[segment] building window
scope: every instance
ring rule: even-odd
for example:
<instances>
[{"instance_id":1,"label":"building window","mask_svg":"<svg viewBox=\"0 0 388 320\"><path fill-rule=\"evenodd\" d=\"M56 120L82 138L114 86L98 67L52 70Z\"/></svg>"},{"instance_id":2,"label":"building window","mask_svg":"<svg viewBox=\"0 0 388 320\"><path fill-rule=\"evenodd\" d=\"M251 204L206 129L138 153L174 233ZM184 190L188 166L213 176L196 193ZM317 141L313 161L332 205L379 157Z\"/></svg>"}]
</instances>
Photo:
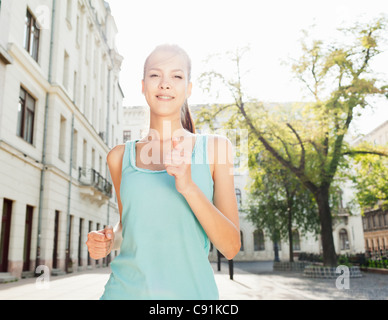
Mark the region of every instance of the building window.
<instances>
[{"instance_id":1,"label":"building window","mask_svg":"<svg viewBox=\"0 0 388 320\"><path fill-rule=\"evenodd\" d=\"M91 258L88 250L87 255L87 265L90 266L91 264ZM92 231L93 227L92 228L93 222L91 221L89 221L88 232L90 233Z\"/></svg>"},{"instance_id":2,"label":"building window","mask_svg":"<svg viewBox=\"0 0 388 320\"><path fill-rule=\"evenodd\" d=\"M67 0L66 16L67 21L71 24L72 12L72 0Z\"/></svg>"},{"instance_id":3,"label":"building window","mask_svg":"<svg viewBox=\"0 0 388 320\"><path fill-rule=\"evenodd\" d=\"M72 165L74 169L77 169L78 161L78 132L75 128L73 131L73 138L72 161Z\"/></svg>"},{"instance_id":4,"label":"building window","mask_svg":"<svg viewBox=\"0 0 388 320\"><path fill-rule=\"evenodd\" d=\"M18 123L17 132L18 136L22 138L29 143L33 144L34 119L35 117L35 100L22 88L20 88L19 98L18 113Z\"/></svg>"},{"instance_id":5,"label":"building window","mask_svg":"<svg viewBox=\"0 0 388 320\"><path fill-rule=\"evenodd\" d=\"M60 126L59 145L59 150L58 157L63 161L65 161L66 139L66 134L67 120L62 115L60 118Z\"/></svg>"},{"instance_id":6,"label":"building window","mask_svg":"<svg viewBox=\"0 0 388 320\"><path fill-rule=\"evenodd\" d=\"M33 216L34 207L27 205L25 223L24 243L23 262L23 271L30 271L31 253L32 228Z\"/></svg>"},{"instance_id":7,"label":"building window","mask_svg":"<svg viewBox=\"0 0 388 320\"><path fill-rule=\"evenodd\" d=\"M83 143L83 153L82 164L82 168L85 170L82 170L84 176L85 175L86 175L87 158L87 142L84 138Z\"/></svg>"},{"instance_id":8,"label":"building window","mask_svg":"<svg viewBox=\"0 0 388 320\"><path fill-rule=\"evenodd\" d=\"M80 18L77 14L76 30L76 42L79 47L80 44Z\"/></svg>"},{"instance_id":9,"label":"building window","mask_svg":"<svg viewBox=\"0 0 388 320\"><path fill-rule=\"evenodd\" d=\"M299 232L297 230L293 230L292 233L292 237L293 235L292 240L293 250L296 251L300 251L300 241Z\"/></svg>"},{"instance_id":10,"label":"building window","mask_svg":"<svg viewBox=\"0 0 388 320\"><path fill-rule=\"evenodd\" d=\"M25 22L24 46L24 47L29 53L34 60L38 62L39 43L40 35L40 30L35 18L32 15L29 10L27 10Z\"/></svg>"},{"instance_id":11,"label":"building window","mask_svg":"<svg viewBox=\"0 0 388 320\"><path fill-rule=\"evenodd\" d=\"M349 245L348 234L346 230L345 229L341 229L339 233L340 241L340 249L343 250L347 250L349 249Z\"/></svg>"},{"instance_id":12,"label":"building window","mask_svg":"<svg viewBox=\"0 0 388 320\"><path fill-rule=\"evenodd\" d=\"M373 223L372 216L369 216L368 219L368 228L369 230L373 228Z\"/></svg>"},{"instance_id":13,"label":"building window","mask_svg":"<svg viewBox=\"0 0 388 320\"><path fill-rule=\"evenodd\" d=\"M126 142L131 140L131 132L129 129L128 131L124 131L123 134L123 143L127 143Z\"/></svg>"},{"instance_id":14,"label":"building window","mask_svg":"<svg viewBox=\"0 0 388 320\"><path fill-rule=\"evenodd\" d=\"M262 230L255 230L253 235L254 237L254 251L264 251L265 249L265 244L264 235Z\"/></svg>"},{"instance_id":15,"label":"building window","mask_svg":"<svg viewBox=\"0 0 388 320\"><path fill-rule=\"evenodd\" d=\"M74 104L78 106L78 99L77 95L78 83L77 78L78 80L77 73L78 72L74 71L73 89L73 100Z\"/></svg>"},{"instance_id":16,"label":"building window","mask_svg":"<svg viewBox=\"0 0 388 320\"><path fill-rule=\"evenodd\" d=\"M366 222L368 222L366 217L363 217L362 219L363 225L363 229L365 232L368 228L368 223Z\"/></svg>"},{"instance_id":17,"label":"building window","mask_svg":"<svg viewBox=\"0 0 388 320\"><path fill-rule=\"evenodd\" d=\"M379 214L378 217L379 223L379 227L384 227L385 223L384 220L384 216L381 214Z\"/></svg>"},{"instance_id":18,"label":"building window","mask_svg":"<svg viewBox=\"0 0 388 320\"><path fill-rule=\"evenodd\" d=\"M82 252L83 246L83 229L84 219L80 218L79 222L79 226L78 243L78 266L80 266L80 268L83 264L83 256Z\"/></svg>"},{"instance_id":19,"label":"building window","mask_svg":"<svg viewBox=\"0 0 388 320\"><path fill-rule=\"evenodd\" d=\"M84 89L83 110L85 117L88 118L89 116L88 98L87 95L87 87L88 86L84 85Z\"/></svg>"},{"instance_id":20,"label":"building window","mask_svg":"<svg viewBox=\"0 0 388 320\"><path fill-rule=\"evenodd\" d=\"M70 59L68 54L65 50L64 54L64 58L63 73L63 85L68 92L69 90L69 71L70 73L69 68L69 61Z\"/></svg>"},{"instance_id":21,"label":"building window","mask_svg":"<svg viewBox=\"0 0 388 320\"><path fill-rule=\"evenodd\" d=\"M373 226L374 228L378 228L379 226L378 216L376 214L374 215L373 216Z\"/></svg>"}]
</instances>

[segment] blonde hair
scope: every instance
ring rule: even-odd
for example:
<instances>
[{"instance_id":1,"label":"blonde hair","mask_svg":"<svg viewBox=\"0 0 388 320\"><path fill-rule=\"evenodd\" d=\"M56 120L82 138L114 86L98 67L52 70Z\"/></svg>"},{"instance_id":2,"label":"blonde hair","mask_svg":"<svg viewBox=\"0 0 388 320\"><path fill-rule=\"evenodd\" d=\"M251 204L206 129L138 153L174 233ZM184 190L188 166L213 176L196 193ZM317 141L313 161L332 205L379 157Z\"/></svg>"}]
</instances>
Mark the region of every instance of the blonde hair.
<instances>
[{"instance_id":1,"label":"blonde hair","mask_svg":"<svg viewBox=\"0 0 388 320\"><path fill-rule=\"evenodd\" d=\"M146 70L150 57L155 53L159 51L166 51L175 52L175 53L183 56L187 62L188 81L191 81L191 73L192 67L191 60L187 52L177 45L173 44L164 44L156 47L147 58L144 65L144 74L143 79L145 79ZM181 109L181 118L182 126L187 130L192 133L196 133L195 125L190 111L187 98Z\"/></svg>"}]
</instances>

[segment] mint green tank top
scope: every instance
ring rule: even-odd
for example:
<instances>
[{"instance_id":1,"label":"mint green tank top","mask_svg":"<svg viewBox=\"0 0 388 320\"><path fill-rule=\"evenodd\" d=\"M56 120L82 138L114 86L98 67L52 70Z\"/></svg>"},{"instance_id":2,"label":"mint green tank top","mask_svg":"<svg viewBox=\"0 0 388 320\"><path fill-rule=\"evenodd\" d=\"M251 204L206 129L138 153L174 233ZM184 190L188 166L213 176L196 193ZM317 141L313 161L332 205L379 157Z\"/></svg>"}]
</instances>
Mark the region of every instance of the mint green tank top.
<instances>
[{"instance_id":1,"label":"mint green tank top","mask_svg":"<svg viewBox=\"0 0 388 320\"><path fill-rule=\"evenodd\" d=\"M140 140L133 140L126 143L122 167L122 177L120 189L121 202L123 206L122 217L123 239L119 254L111 263L111 274L104 291L101 300L218 300L219 296L213 270L208 259L210 244L208 237L184 197L176 190L174 177L169 175L166 170L156 171L136 167L136 144ZM213 181L210 171L207 151L208 135L196 134L196 140L192 155L192 178L209 200L213 203Z\"/></svg>"}]
</instances>

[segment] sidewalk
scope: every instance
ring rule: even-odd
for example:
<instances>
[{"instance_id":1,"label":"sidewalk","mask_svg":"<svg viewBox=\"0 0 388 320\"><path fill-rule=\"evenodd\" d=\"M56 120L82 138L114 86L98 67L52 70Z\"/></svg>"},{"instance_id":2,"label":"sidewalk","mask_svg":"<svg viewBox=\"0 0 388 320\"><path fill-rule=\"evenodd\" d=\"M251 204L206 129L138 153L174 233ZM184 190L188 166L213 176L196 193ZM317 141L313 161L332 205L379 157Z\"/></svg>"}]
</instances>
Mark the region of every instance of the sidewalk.
<instances>
[{"instance_id":1,"label":"sidewalk","mask_svg":"<svg viewBox=\"0 0 388 320\"><path fill-rule=\"evenodd\" d=\"M217 263L212 263L215 274L215 278L219 289L221 300L333 300L355 299L360 300L368 299L388 300L388 276L364 273L362 278L350 279L350 289L337 289L335 280L311 279L305 278L299 273L290 273L272 272L272 262L235 262L234 275L234 281L229 279L227 263L223 262L221 266L221 272L217 271ZM49 288L39 288L36 283L37 278L20 280L14 283L0 284L0 300L98 300L102 293L110 272L109 267L56 277L50 277Z\"/></svg>"}]
</instances>

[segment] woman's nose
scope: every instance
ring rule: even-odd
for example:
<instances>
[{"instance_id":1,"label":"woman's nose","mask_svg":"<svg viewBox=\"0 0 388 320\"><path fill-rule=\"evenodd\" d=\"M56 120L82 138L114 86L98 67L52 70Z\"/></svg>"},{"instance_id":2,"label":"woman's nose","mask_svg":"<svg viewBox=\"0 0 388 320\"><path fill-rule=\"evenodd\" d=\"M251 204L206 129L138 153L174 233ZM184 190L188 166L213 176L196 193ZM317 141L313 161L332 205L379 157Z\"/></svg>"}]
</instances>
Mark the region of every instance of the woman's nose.
<instances>
[{"instance_id":1,"label":"woman's nose","mask_svg":"<svg viewBox=\"0 0 388 320\"><path fill-rule=\"evenodd\" d=\"M160 89L165 89L163 90L170 89L171 89L171 86L168 81L165 80L167 79L162 78L160 84L159 83Z\"/></svg>"}]
</instances>

